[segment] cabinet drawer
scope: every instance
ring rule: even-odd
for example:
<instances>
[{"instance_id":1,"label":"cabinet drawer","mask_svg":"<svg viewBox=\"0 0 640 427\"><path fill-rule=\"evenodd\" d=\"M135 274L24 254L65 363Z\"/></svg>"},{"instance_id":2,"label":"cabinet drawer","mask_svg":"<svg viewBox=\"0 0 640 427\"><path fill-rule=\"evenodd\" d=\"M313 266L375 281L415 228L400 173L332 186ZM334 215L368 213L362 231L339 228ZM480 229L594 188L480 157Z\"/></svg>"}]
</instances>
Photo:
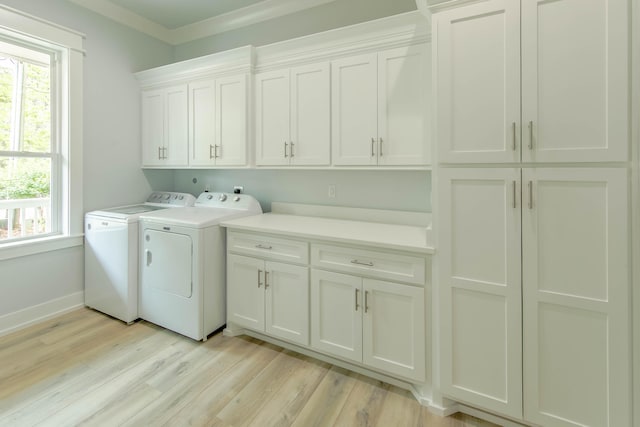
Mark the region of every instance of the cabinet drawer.
<instances>
[{"instance_id":1,"label":"cabinet drawer","mask_svg":"<svg viewBox=\"0 0 640 427\"><path fill-rule=\"evenodd\" d=\"M308 264L309 258L308 243L299 241L279 238L257 234L232 232L228 232L227 249L231 252L256 256L261 258L285 261L293 263Z\"/></svg>"},{"instance_id":2,"label":"cabinet drawer","mask_svg":"<svg viewBox=\"0 0 640 427\"><path fill-rule=\"evenodd\" d=\"M313 266L338 271L353 273L360 275L366 275L371 277L417 284L425 284L426 261L424 257L399 254L394 252L369 250L318 244L312 244L311 249L311 261Z\"/></svg>"}]
</instances>

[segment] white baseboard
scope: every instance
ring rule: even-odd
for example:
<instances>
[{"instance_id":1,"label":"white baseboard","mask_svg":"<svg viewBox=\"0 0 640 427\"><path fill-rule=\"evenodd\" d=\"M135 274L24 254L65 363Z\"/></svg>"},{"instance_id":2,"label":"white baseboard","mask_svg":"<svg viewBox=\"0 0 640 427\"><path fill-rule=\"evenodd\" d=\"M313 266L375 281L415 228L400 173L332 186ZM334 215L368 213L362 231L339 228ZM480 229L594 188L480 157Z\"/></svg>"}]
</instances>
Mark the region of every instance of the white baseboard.
<instances>
[{"instance_id":1,"label":"white baseboard","mask_svg":"<svg viewBox=\"0 0 640 427\"><path fill-rule=\"evenodd\" d=\"M84 305L84 292L81 291L43 303L20 310L15 312L0 316L0 337L16 331L76 309Z\"/></svg>"}]
</instances>

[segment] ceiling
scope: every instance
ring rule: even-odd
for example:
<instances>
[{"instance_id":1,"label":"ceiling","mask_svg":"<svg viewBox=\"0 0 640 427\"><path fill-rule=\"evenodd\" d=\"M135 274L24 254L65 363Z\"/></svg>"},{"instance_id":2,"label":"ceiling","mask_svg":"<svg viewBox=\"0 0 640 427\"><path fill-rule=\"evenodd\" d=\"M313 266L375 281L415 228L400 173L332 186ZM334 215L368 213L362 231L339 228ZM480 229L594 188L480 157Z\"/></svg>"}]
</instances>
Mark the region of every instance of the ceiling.
<instances>
[{"instance_id":1,"label":"ceiling","mask_svg":"<svg viewBox=\"0 0 640 427\"><path fill-rule=\"evenodd\" d=\"M332 2L337 0L68 0L74 3L163 41L175 45L184 43L293 13L313 7Z\"/></svg>"}]
</instances>

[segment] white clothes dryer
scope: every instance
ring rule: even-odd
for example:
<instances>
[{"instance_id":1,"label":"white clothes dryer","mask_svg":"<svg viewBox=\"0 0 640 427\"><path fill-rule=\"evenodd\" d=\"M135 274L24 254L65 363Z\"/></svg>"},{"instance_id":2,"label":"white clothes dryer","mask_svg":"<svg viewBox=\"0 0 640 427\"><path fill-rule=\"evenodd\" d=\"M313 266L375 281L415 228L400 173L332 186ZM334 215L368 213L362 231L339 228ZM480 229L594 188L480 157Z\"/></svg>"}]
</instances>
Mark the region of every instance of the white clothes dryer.
<instances>
[{"instance_id":1,"label":"white clothes dryer","mask_svg":"<svg viewBox=\"0 0 640 427\"><path fill-rule=\"evenodd\" d=\"M139 313L141 318L196 340L206 340L210 334L226 323L226 278L225 231L219 225L222 221L239 217L261 214L262 210L257 200L250 195L206 192L199 195L194 206L181 209L145 213L140 218L140 286Z\"/></svg>"},{"instance_id":2,"label":"white clothes dryer","mask_svg":"<svg viewBox=\"0 0 640 427\"><path fill-rule=\"evenodd\" d=\"M192 206L196 197L187 193L164 192L158 191L151 194L146 201L140 204L116 207L88 212L85 216L85 305L128 323L132 322L138 318L138 245L139 240L138 219L143 213L177 207Z\"/></svg>"}]
</instances>

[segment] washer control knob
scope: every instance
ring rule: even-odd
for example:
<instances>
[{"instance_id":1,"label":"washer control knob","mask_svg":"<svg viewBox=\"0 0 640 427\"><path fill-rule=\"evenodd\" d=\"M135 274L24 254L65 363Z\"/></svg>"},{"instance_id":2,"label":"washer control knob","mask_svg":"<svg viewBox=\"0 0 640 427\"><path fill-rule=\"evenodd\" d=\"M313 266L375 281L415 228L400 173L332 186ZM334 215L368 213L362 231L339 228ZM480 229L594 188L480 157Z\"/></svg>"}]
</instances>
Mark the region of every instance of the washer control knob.
<instances>
[{"instance_id":1,"label":"washer control knob","mask_svg":"<svg viewBox=\"0 0 640 427\"><path fill-rule=\"evenodd\" d=\"M163 197L167 200L169 200L171 197L172 196L168 194Z\"/></svg>"},{"instance_id":2,"label":"washer control knob","mask_svg":"<svg viewBox=\"0 0 640 427\"><path fill-rule=\"evenodd\" d=\"M240 201L240 197L239 196L235 196L233 200L235 201L233 202L237 202Z\"/></svg>"},{"instance_id":3,"label":"washer control knob","mask_svg":"<svg viewBox=\"0 0 640 427\"><path fill-rule=\"evenodd\" d=\"M225 201L227 200L227 195L223 193L224 194L220 194L219 199L219 200L224 202Z\"/></svg>"}]
</instances>

